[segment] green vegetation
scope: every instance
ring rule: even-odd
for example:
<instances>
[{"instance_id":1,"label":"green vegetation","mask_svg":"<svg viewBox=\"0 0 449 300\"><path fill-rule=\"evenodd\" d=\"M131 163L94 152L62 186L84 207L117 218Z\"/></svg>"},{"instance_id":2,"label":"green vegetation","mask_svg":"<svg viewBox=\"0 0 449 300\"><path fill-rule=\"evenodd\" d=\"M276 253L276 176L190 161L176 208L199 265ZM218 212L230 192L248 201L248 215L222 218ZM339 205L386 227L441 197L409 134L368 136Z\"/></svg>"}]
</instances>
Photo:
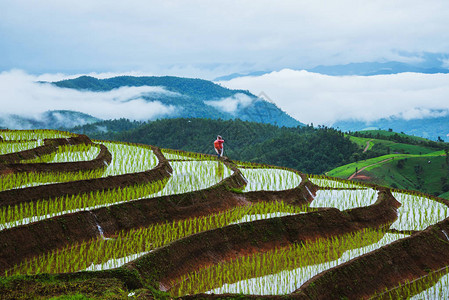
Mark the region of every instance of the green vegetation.
<instances>
[{"instance_id":1,"label":"green vegetation","mask_svg":"<svg viewBox=\"0 0 449 300\"><path fill-rule=\"evenodd\" d=\"M449 199L449 191L447 192L446 192L442 194L439 195L439 197L447 199Z\"/></svg>"},{"instance_id":2,"label":"green vegetation","mask_svg":"<svg viewBox=\"0 0 449 300\"><path fill-rule=\"evenodd\" d=\"M164 157L170 160L217 160L219 159L215 156L207 155L199 153L188 152L184 151L180 151L169 149L161 149L162 153L163 153Z\"/></svg>"},{"instance_id":3,"label":"green vegetation","mask_svg":"<svg viewBox=\"0 0 449 300\"><path fill-rule=\"evenodd\" d=\"M423 196L417 193L410 192L406 193L400 192L393 192L394 197L402 204L398 211L398 218L395 223L392 224L390 228L399 230L410 231L420 231L449 217L449 207L443 203L441 203Z\"/></svg>"},{"instance_id":4,"label":"green vegetation","mask_svg":"<svg viewBox=\"0 0 449 300\"><path fill-rule=\"evenodd\" d=\"M12 141L8 142L4 142L0 141L0 155L9 154L9 153L18 152L35 148L43 144L42 143L41 141L18 142Z\"/></svg>"},{"instance_id":5,"label":"green vegetation","mask_svg":"<svg viewBox=\"0 0 449 300\"><path fill-rule=\"evenodd\" d=\"M269 191L282 190L291 189L297 187L301 182L301 178L298 174L291 171L276 169L262 168L264 169L241 169L242 175L249 181L243 191L245 192L262 190Z\"/></svg>"},{"instance_id":6,"label":"green vegetation","mask_svg":"<svg viewBox=\"0 0 449 300\"><path fill-rule=\"evenodd\" d=\"M310 205L310 207L334 207L340 210L345 210L354 208L359 207L363 207L371 205L375 203L377 199L377 191L372 189L356 189L354 190L321 190L317 191L315 198Z\"/></svg>"},{"instance_id":7,"label":"green vegetation","mask_svg":"<svg viewBox=\"0 0 449 300\"><path fill-rule=\"evenodd\" d=\"M271 125L237 120L231 121L200 119L167 119L146 123L131 130L120 132L115 134L100 132L87 132L80 128L74 131L81 133L87 133L93 137L102 139L106 137L118 141L122 141L156 145L160 147L201 153L214 154L213 143L218 133L225 138L224 148L226 156L234 160L239 160L248 162L261 163L292 168L310 173L320 173L346 163L352 162L362 155L361 150L339 131L325 127L316 129L310 126L291 128L281 128Z\"/></svg>"},{"instance_id":8,"label":"green vegetation","mask_svg":"<svg viewBox=\"0 0 449 300\"><path fill-rule=\"evenodd\" d=\"M391 140L399 142L404 142L409 144L414 143L430 143L428 142L435 143L427 139L421 137L409 135L402 133L398 133L391 130L392 131L380 130L361 130L363 131L358 131L351 133L351 135L372 138L382 139L387 140Z\"/></svg>"},{"instance_id":9,"label":"green vegetation","mask_svg":"<svg viewBox=\"0 0 449 300\"><path fill-rule=\"evenodd\" d=\"M0 191L2 191L17 188L22 188L39 185L47 183L58 183L81 180L98 178L103 176L105 171L106 167L105 168L89 171L70 172L46 173L38 173L34 172L28 173L19 173L2 175L2 179L0 182Z\"/></svg>"},{"instance_id":10,"label":"green vegetation","mask_svg":"<svg viewBox=\"0 0 449 300\"><path fill-rule=\"evenodd\" d=\"M114 189L97 191L93 192L54 198L55 199L43 199L36 202L31 202L21 203L17 205L5 207L0 209L0 229L14 227L25 224L67 213L75 212L81 210L87 210L116 203L138 199L158 192L165 186L166 180L162 181L152 182L146 184L136 185L123 188L118 188Z\"/></svg>"},{"instance_id":11,"label":"green vegetation","mask_svg":"<svg viewBox=\"0 0 449 300\"><path fill-rule=\"evenodd\" d=\"M370 146L368 151L364 155L358 156L358 161L332 169L326 173L326 175L343 178L348 178L357 171L364 176L362 180L394 188L420 191L438 196L448 197L446 193L449 191L449 183L447 179L449 175L449 164L448 153L449 147L448 143L430 141L419 137L411 136L402 133L400 134L391 131L373 130L351 133L350 140L357 144L361 148L366 147L366 143L370 140Z\"/></svg>"},{"instance_id":12,"label":"green vegetation","mask_svg":"<svg viewBox=\"0 0 449 300\"><path fill-rule=\"evenodd\" d=\"M363 175L368 177L370 181L378 184L395 188L420 191L438 196L449 191L449 183L448 179L449 171L444 150L421 155L397 154L391 154L349 164L339 167L327 172L327 175L342 178L349 178L356 170L360 171L365 168L362 172Z\"/></svg>"},{"instance_id":13,"label":"green vegetation","mask_svg":"<svg viewBox=\"0 0 449 300\"><path fill-rule=\"evenodd\" d=\"M400 156L393 154L389 154L391 155L386 155L365 160L352 163L338 167L330 171L326 172L326 175L334 177L348 178L349 177L357 170L359 170L365 167L372 165L378 166L383 163L394 158ZM402 155L399 157L403 157L406 155Z\"/></svg>"},{"instance_id":14,"label":"green vegetation","mask_svg":"<svg viewBox=\"0 0 449 300\"><path fill-rule=\"evenodd\" d=\"M326 188L338 189L351 188L364 188L368 186L362 182L358 182L347 180L337 179L333 180L326 176L322 175L309 175L309 180L313 183L321 187Z\"/></svg>"},{"instance_id":15,"label":"green vegetation","mask_svg":"<svg viewBox=\"0 0 449 300\"><path fill-rule=\"evenodd\" d=\"M256 96L245 90L232 90L206 80L174 77L170 76L156 77L141 77L123 76L106 79L98 79L86 76L53 83L57 86L81 90L102 91L107 91L125 86L129 87L152 86L157 87L156 92L152 93L146 93L140 96L147 101L158 101L165 105L177 107L174 116L182 116L186 118L200 118L223 119L227 120L236 118L236 116L243 120L267 123L279 126L286 126L291 127L301 125L297 120L291 117L280 109L274 104L270 102L258 100ZM251 102L244 106L238 105L235 112L231 113L212 105L210 101L219 101L223 99L234 97L245 97ZM172 113L170 117L174 117Z\"/></svg>"},{"instance_id":16,"label":"green vegetation","mask_svg":"<svg viewBox=\"0 0 449 300\"><path fill-rule=\"evenodd\" d=\"M238 207L218 214L155 225L119 233L115 236L108 238L103 237L86 242L71 245L61 250L57 250L47 254L28 260L6 272L5 276L23 274L56 273L74 272L87 269L98 270L115 268L144 254L153 249L160 247L173 241L196 233L225 226L238 221L248 215L265 215L278 212L297 214L304 211L305 208L301 207L288 205L283 202L262 202L247 206Z\"/></svg>"},{"instance_id":17,"label":"green vegetation","mask_svg":"<svg viewBox=\"0 0 449 300\"><path fill-rule=\"evenodd\" d=\"M420 191L437 196L446 192L449 191L449 183L448 179L449 171L448 166L446 163L446 158L442 156L425 156L421 157L406 157L399 160L391 161L389 162L381 168L368 169L368 176L375 178L378 183L396 188Z\"/></svg>"},{"instance_id":18,"label":"green vegetation","mask_svg":"<svg viewBox=\"0 0 449 300\"><path fill-rule=\"evenodd\" d=\"M291 293L300 282L304 282L315 274L316 270L307 267L337 260L345 251L369 245L378 242L386 233L379 231L366 230L339 237L333 237L329 239L320 239L310 242L294 244L285 248L280 248L262 253L256 253L252 255L239 257L225 262L210 266L184 276L172 283L173 287L169 292L174 296L199 293L213 290L216 294L231 290L235 292L239 291L248 294L258 294L279 295ZM293 275L288 278L284 284L270 284L269 280L262 280L270 275L278 273L282 274L292 270ZM289 280L293 285L286 284ZM212 290L221 287L223 289Z\"/></svg>"},{"instance_id":19,"label":"green vegetation","mask_svg":"<svg viewBox=\"0 0 449 300\"><path fill-rule=\"evenodd\" d=\"M148 171L157 165L157 158L151 150L149 146L139 145L130 145L126 143L118 143L97 141L97 143L101 143L106 146L112 155L112 160L110 164L101 169L86 171L58 173L23 173L2 175L2 179L0 182L0 191L16 188L40 185L47 183L55 183L97 178L101 177L112 176L129 173ZM81 153L73 152L74 155L70 154L72 152L65 152L69 149L77 149L86 147L88 146L76 146L60 147L60 151L54 155L44 156L40 159L32 160L32 162L39 161L50 162L50 160L61 160L65 161L69 160L73 161L78 159L91 158L96 153ZM91 149L96 152L98 148L94 146Z\"/></svg>"},{"instance_id":20,"label":"green vegetation","mask_svg":"<svg viewBox=\"0 0 449 300\"><path fill-rule=\"evenodd\" d=\"M129 270L121 266L153 250L190 235L233 224L313 211L319 216L321 207L335 207L340 210L370 205L376 201L378 192L372 185L318 175L310 175L308 180L323 188L309 195L315 198L309 206L296 206L270 200L283 194L258 193L261 202L254 203L245 191L280 190L299 186L302 179L299 172L263 165L258 162L270 161L273 165L282 160L285 165L304 166L319 170L336 162L353 162L348 165L332 170L332 176L352 174L355 168L364 168L363 174L387 182L386 178L390 175L390 184L401 182L442 192L449 194L448 170L449 162L443 143L434 144L417 140L410 144L403 143L405 136L386 135L390 140L359 136L351 137L333 129L312 127L282 128L249 122L175 119L158 121L140 125L117 136L151 144L165 143L168 148L171 143L187 147L207 147L209 153L213 154L212 143L217 133L225 135L227 155L243 158L236 164L248 182L245 188L234 189L240 205L228 210L198 217L171 215L165 210L165 202L178 210L177 204L186 202L184 196L160 198L154 201L155 214L160 213L160 223L139 228L128 226L126 231L117 231L105 237L100 225L109 220L97 220L98 238L82 242L67 241L62 249L49 248L46 253L25 259L4 273L5 277L0 278L0 292L13 275L109 270L102 273L89 272L75 273L67 276L85 276L94 278L101 290L96 294L91 288L84 292L84 283L74 283L64 278L52 281L39 280L53 275L38 277L22 277L37 281L37 288L50 292L48 297L65 294L61 299L127 297L129 292L120 278L95 278ZM205 291L262 294L288 294L315 275L406 236L373 230L348 235L304 242L299 241L291 246L263 252L255 247L247 250L252 254L205 267L196 272L180 275L172 281L171 295L176 296ZM0 213L0 230L73 212L145 198L191 192L213 186L233 174L228 161L219 160L214 156L176 150L162 149L173 170L171 176L165 180L51 199L1 208ZM113 156L111 164L101 170L71 174L1 174L0 186L3 190L33 185L146 171L157 166L158 160L149 146L113 142L95 141L106 146ZM421 230L449 216L449 207L437 199L410 192L393 191L393 195L402 205L398 210L398 220L389 228L407 232ZM90 159L98 155L98 145L61 146L57 153L22 162L69 162ZM31 134L2 131L4 135L36 143ZM429 295L446 295L444 289L448 286L447 279ZM156 290L133 291L148 296L163 294ZM39 136L60 136L64 133L40 131ZM0 148L5 144L21 144L29 148L28 142L10 142L0 142ZM425 287L434 286L437 277L430 278ZM367 141L371 141L367 152L362 153ZM414 294L423 287L416 288L410 285ZM389 154L371 158L384 151ZM18 151L5 146L6 151ZM121 212L114 210L114 217ZM244 157L252 157L246 163Z\"/></svg>"},{"instance_id":21,"label":"green vegetation","mask_svg":"<svg viewBox=\"0 0 449 300\"><path fill-rule=\"evenodd\" d=\"M24 141L37 140L46 139L63 138L67 138L75 136L75 134L68 132L53 130L4 130L0 129L0 135L4 141L16 140L14 141Z\"/></svg>"},{"instance_id":22,"label":"green vegetation","mask_svg":"<svg viewBox=\"0 0 449 300\"><path fill-rule=\"evenodd\" d=\"M346 136L348 136L351 142L352 142L358 145L361 149L365 149L367 145L368 145L368 149L366 150L370 150L373 146L375 144L370 142L370 141L374 140L370 138L366 138L353 136L346 134ZM370 143L369 145L367 144L369 141Z\"/></svg>"},{"instance_id":23,"label":"green vegetation","mask_svg":"<svg viewBox=\"0 0 449 300\"><path fill-rule=\"evenodd\" d=\"M81 144L79 145L65 145L58 147L57 151L50 154L37 157L33 159L27 160L22 160L21 163L49 163L68 162L85 161L92 160L96 158L100 152L100 148L98 145L86 144Z\"/></svg>"}]
</instances>

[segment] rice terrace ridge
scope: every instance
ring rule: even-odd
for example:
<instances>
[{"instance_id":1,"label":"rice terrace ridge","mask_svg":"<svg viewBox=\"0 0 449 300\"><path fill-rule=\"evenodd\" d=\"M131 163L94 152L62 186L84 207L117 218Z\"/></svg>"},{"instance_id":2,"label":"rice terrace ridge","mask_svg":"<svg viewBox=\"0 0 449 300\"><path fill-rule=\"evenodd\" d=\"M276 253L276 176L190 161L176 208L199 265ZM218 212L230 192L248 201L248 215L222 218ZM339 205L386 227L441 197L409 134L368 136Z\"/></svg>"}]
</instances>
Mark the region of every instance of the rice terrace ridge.
<instances>
[{"instance_id":1,"label":"rice terrace ridge","mask_svg":"<svg viewBox=\"0 0 449 300\"><path fill-rule=\"evenodd\" d=\"M88 136L53 130L0 130L0 295L1 299L46 298L67 299L246 299L320 299L339 298L358 299L447 298L449 294L449 201L435 196L321 175L306 174L294 169L232 160L211 155L162 148L140 144L92 140Z\"/></svg>"}]
</instances>

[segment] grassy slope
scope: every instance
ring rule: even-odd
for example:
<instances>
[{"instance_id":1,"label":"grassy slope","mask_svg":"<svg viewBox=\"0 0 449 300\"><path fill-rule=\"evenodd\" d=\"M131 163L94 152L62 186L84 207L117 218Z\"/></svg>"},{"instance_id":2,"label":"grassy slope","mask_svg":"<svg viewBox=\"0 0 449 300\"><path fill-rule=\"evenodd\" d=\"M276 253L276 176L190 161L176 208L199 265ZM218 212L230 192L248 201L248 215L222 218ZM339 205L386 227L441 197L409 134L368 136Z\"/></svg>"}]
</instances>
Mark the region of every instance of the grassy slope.
<instances>
[{"instance_id":1,"label":"grassy slope","mask_svg":"<svg viewBox=\"0 0 449 300\"><path fill-rule=\"evenodd\" d=\"M421 137L409 135L402 133L392 132L384 130L363 130L357 132L363 133L375 135L379 134L380 137L385 137L392 136L396 134L400 136L401 137L405 137L413 139L417 141L427 141L427 139Z\"/></svg>"},{"instance_id":2,"label":"grassy slope","mask_svg":"<svg viewBox=\"0 0 449 300\"><path fill-rule=\"evenodd\" d=\"M449 199L449 192L445 192L447 193L444 193L438 196L446 199Z\"/></svg>"},{"instance_id":3,"label":"grassy slope","mask_svg":"<svg viewBox=\"0 0 449 300\"><path fill-rule=\"evenodd\" d=\"M389 162L381 167L370 169L366 174L371 177L376 178L378 182L384 185L413 190L419 190L430 194L439 195L443 193L443 184L447 182L441 180L442 176L447 178L448 172L448 165L446 165L445 158L444 156L424 156L420 157L403 158L403 167L398 167L398 159ZM421 171L416 172L418 168L422 168Z\"/></svg>"},{"instance_id":4,"label":"grassy slope","mask_svg":"<svg viewBox=\"0 0 449 300\"><path fill-rule=\"evenodd\" d=\"M365 149L367 142L372 140L371 138L355 137L356 136L345 135L350 137L348 138L354 143L358 145L361 149ZM370 144L368 150L369 150L373 147L374 143L370 142Z\"/></svg>"},{"instance_id":5,"label":"grassy slope","mask_svg":"<svg viewBox=\"0 0 449 300\"><path fill-rule=\"evenodd\" d=\"M417 145L411 145L402 143L398 143L393 141L378 139L367 138L359 137L349 136L350 140L360 146L361 149L365 149L368 141L371 142L367 150L371 150L375 144L379 144L384 146L390 148L391 153L395 153L420 154L425 154L430 153L436 151L425 147Z\"/></svg>"},{"instance_id":6,"label":"grassy slope","mask_svg":"<svg viewBox=\"0 0 449 300\"><path fill-rule=\"evenodd\" d=\"M369 150L377 143L382 145L390 149L390 154L377 157L341 166L327 172L327 175L343 178L347 178L352 175L355 171L367 167L362 173L378 184L387 186L413 190L419 190L430 194L439 195L445 198L449 199L449 192L444 193L443 186L448 183L447 177L449 177L449 167L446 163L446 158L443 151L439 151L418 145L410 145L387 140L356 137L350 136L350 140L364 149L367 142L371 140ZM364 131L364 132L382 136L388 136L396 134L395 132L381 131L371 131ZM426 141L422 138L400 134L399 135L421 141Z\"/></svg>"}]
</instances>

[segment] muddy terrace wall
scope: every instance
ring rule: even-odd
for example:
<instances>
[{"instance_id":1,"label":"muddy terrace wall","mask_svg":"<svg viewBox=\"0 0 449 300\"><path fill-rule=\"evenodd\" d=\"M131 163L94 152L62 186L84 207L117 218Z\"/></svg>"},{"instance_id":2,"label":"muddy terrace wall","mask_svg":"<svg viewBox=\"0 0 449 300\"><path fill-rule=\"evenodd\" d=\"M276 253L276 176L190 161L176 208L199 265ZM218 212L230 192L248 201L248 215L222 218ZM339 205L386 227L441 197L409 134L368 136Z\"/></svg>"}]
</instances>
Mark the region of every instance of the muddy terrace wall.
<instances>
[{"instance_id":1,"label":"muddy terrace wall","mask_svg":"<svg viewBox=\"0 0 449 300\"><path fill-rule=\"evenodd\" d=\"M39 200L86 193L121 188L161 180L170 177L172 169L168 162L164 159L158 148L152 148L159 160L158 165L153 169L142 172L105 177L92 179L50 184L20 189L9 190L0 192L0 207L5 206L28 202L34 202ZM89 162L93 166L99 162Z\"/></svg>"},{"instance_id":2,"label":"muddy terrace wall","mask_svg":"<svg viewBox=\"0 0 449 300\"><path fill-rule=\"evenodd\" d=\"M113 157L105 145L98 145L100 149L100 152L95 159L88 161L69 162L47 163L32 163L20 164L22 163L6 164L0 167L4 168L2 171L3 174L14 173L32 173L30 172L42 173L55 172L53 173L72 172L87 171L104 168L109 165Z\"/></svg>"},{"instance_id":3,"label":"muddy terrace wall","mask_svg":"<svg viewBox=\"0 0 449 300\"><path fill-rule=\"evenodd\" d=\"M0 155L0 164L10 164L19 162L23 160L33 159L37 157L53 153L57 151L59 146L68 145L93 144L91 140L85 135L80 135L78 136L69 138L49 139L44 139L44 145L31 149L12 153Z\"/></svg>"},{"instance_id":4,"label":"muddy terrace wall","mask_svg":"<svg viewBox=\"0 0 449 300\"><path fill-rule=\"evenodd\" d=\"M159 248L125 266L130 269L136 269L147 283L163 290L171 289L171 281L181 276L209 265L215 264L219 261L226 261L236 257L277 248L285 247L291 244L342 235L367 228L379 228L391 225L397 218L396 209L401 205L386 191L381 191L377 202L371 206L349 210L342 212L337 209L330 208L311 213L267 219L228 226L196 234L176 241L163 247Z\"/></svg>"},{"instance_id":5,"label":"muddy terrace wall","mask_svg":"<svg viewBox=\"0 0 449 300\"><path fill-rule=\"evenodd\" d=\"M56 249L61 248L70 243L85 241L100 236L96 224L102 227L105 235L112 235L122 230L128 230L154 224L195 217L199 217L221 212L237 206L248 205L252 202L265 201L278 201L283 200L290 204L303 205L309 203L312 199L311 195L305 190L306 185L311 191L316 191L317 187L307 180L302 182L300 186L291 190L276 192L256 192L244 193L232 192L233 189L243 187L246 183L239 170L233 166L229 165L235 171L232 175L221 182L207 189L188 193L138 200L96 209L91 211L81 211L6 230L0 231L0 239L2 243L0 249L0 272L8 269L25 258L29 258ZM158 168L164 170L164 175L169 174L166 169L169 164L158 148L154 147L153 149L159 160ZM132 179L138 173L130 175ZM15 249L15 253L11 253L10 249Z\"/></svg>"},{"instance_id":6,"label":"muddy terrace wall","mask_svg":"<svg viewBox=\"0 0 449 300\"><path fill-rule=\"evenodd\" d=\"M342 211L330 208L306 214L257 221L240 225L233 225L202 233L176 241L128 264L124 267L107 271L28 276L29 281L50 277L59 280L115 278L124 283L127 288L143 287L145 282L166 289L170 288L171 280L194 269L239 255L262 251L304 240L339 235L368 227L377 228L393 222L397 217L396 210L399 204L392 196L389 190L380 188L378 200L374 205ZM98 237L97 223L103 228L107 236L122 230L127 230L152 224L212 214L237 206L262 201L282 201L300 206L313 200L306 190L306 186L314 193L318 188L301 175L303 180L300 186L294 189L276 192L258 192L238 193L233 190L244 185L245 181L237 169L225 161L234 170L234 174L212 187L201 191L134 201L97 209L90 212L79 212L50 219L27 225L0 231L0 266L8 268L25 258L41 254L77 241L82 241ZM289 299L327 299L335 296L353 298L366 298L411 279L426 275L429 271L438 269L449 264L449 244L443 230L449 234L449 220L447 219L410 237L393 243L317 275L292 294L285 296L257 296L245 295L245 298ZM234 298L238 295L211 295L202 294L181 297L185 299L203 299ZM158 148L152 148L159 160L159 166L171 167ZM131 176L130 181L135 185L135 180ZM166 177L169 172L164 168Z\"/></svg>"},{"instance_id":7,"label":"muddy terrace wall","mask_svg":"<svg viewBox=\"0 0 449 300\"><path fill-rule=\"evenodd\" d=\"M449 240L444 232L449 233L449 218L407 238L399 240L334 268L328 270L316 276L307 282L294 293L299 295L303 295L313 299L326 299L335 295L355 299L367 298L399 285L441 269L449 264ZM386 298L390 299L387 293Z\"/></svg>"},{"instance_id":8,"label":"muddy terrace wall","mask_svg":"<svg viewBox=\"0 0 449 300\"><path fill-rule=\"evenodd\" d=\"M325 271L313 277L290 295L280 296L264 296L244 295L249 299L332 299L336 297L344 299L391 299L389 295L399 288L399 284L403 286L416 279L424 280L427 276L439 271L449 265L449 219L446 219L421 231L415 233L409 237L399 240ZM232 299L238 296L233 294L212 295L204 294L199 294L181 297L185 299Z\"/></svg>"}]
</instances>

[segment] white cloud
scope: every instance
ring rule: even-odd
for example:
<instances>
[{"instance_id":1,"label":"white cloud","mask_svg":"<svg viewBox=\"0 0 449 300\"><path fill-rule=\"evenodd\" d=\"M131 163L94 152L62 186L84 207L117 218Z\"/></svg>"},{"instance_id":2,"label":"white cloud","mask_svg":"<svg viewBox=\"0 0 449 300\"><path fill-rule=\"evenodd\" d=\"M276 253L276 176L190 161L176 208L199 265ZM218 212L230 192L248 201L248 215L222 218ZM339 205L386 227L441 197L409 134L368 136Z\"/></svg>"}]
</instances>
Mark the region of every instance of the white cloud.
<instances>
[{"instance_id":1,"label":"white cloud","mask_svg":"<svg viewBox=\"0 0 449 300\"><path fill-rule=\"evenodd\" d=\"M449 68L449 59L443 59L442 62L442 66L446 68Z\"/></svg>"},{"instance_id":2,"label":"white cloud","mask_svg":"<svg viewBox=\"0 0 449 300\"><path fill-rule=\"evenodd\" d=\"M38 77L30 75L18 70L0 73L0 102L2 115L13 114L17 114L22 116L38 118L41 113L50 110L70 110L83 112L102 119L123 118L121 117L137 120L143 120L154 119L160 116L169 115L175 113L175 107L171 106L167 106L158 101L147 102L141 97L145 96L170 95L178 94L166 90L162 87L151 87L147 86L137 87L123 87L105 92L78 91L73 89L59 88L50 84L46 84L36 83L37 79L42 80L43 76ZM53 78L60 77L59 75L51 76L46 74L45 78Z\"/></svg>"},{"instance_id":3,"label":"white cloud","mask_svg":"<svg viewBox=\"0 0 449 300\"><path fill-rule=\"evenodd\" d=\"M247 95L242 93L237 93L231 97L225 98L218 100L204 101L205 103L206 104L214 107L225 112L234 114L235 113L240 109L247 107L252 103L253 99Z\"/></svg>"},{"instance_id":4,"label":"white cloud","mask_svg":"<svg viewBox=\"0 0 449 300\"><path fill-rule=\"evenodd\" d=\"M449 74L433 74L405 73L390 75L368 76L329 76L303 71L285 69L281 71L254 77L242 77L220 83L226 87L238 89L247 89L257 95L263 91L281 108L301 122L330 125L338 120L355 119L370 121L395 115L408 119L429 116L436 116L449 109Z\"/></svg>"},{"instance_id":5,"label":"white cloud","mask_svg":"<svg viewBox=\"0 0 449 300\"><path fill-rule=\"evenodd\" d=\"M444 110L438 109L438 110L419 107L414 107L410 109L402 112L401 112L394 116L402 119L409 120L417 119L430 118L434 118L447 116L449 114L449 110Z\"/></svg>"}]
</instances>

